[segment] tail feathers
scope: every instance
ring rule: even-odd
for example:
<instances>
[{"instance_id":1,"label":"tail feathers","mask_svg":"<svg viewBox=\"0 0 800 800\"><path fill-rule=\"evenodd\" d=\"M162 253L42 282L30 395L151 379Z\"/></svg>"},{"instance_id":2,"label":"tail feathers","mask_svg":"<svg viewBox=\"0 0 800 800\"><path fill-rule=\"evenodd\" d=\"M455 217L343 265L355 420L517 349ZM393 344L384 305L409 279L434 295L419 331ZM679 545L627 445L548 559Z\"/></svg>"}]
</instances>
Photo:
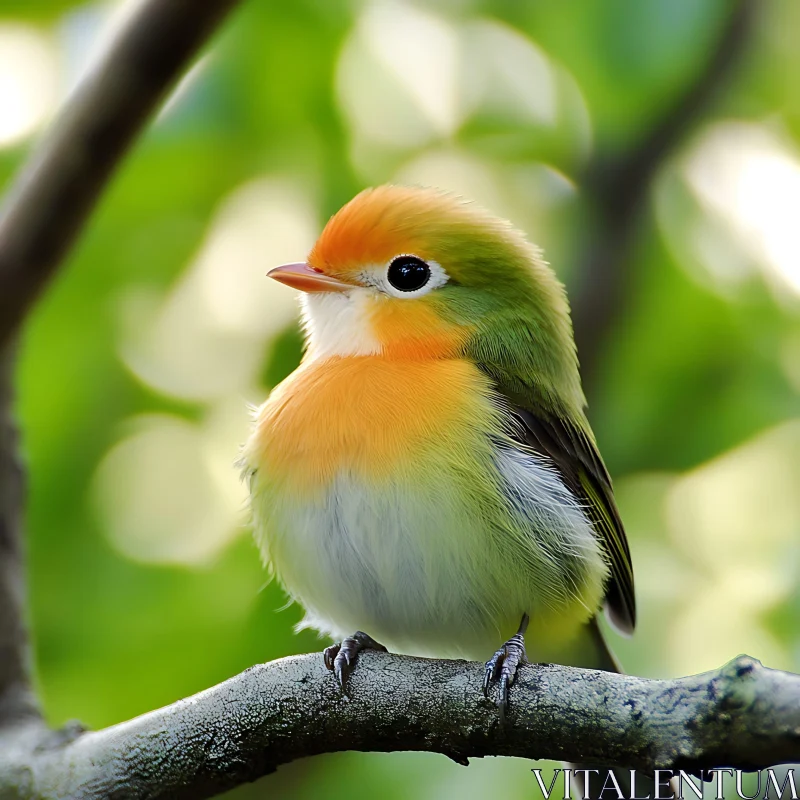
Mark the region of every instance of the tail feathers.
<instances>
[{"instance_id":1,"label":"tail feathers","mask_svg":"<svg viewBox=\"0 0 800 800\"><path fill-rule=\"evenodd\" d=\"M621 795L626 798L637 797L657 797L668 798L669 794L663 784L657 795L653 776L638 771L633 777L629 768L610 768L595 764L568 764L564 766L574 771L570 775L573 797L577 800L616 800ZM587 627L587 635L582 649L584 657L580 666L623 674L623 671L617 659L609 648L599 627L598 621L595 617ZM670 784L674 797L679 797L677 787L672 780Z\"/></svg>"}]
</instances>

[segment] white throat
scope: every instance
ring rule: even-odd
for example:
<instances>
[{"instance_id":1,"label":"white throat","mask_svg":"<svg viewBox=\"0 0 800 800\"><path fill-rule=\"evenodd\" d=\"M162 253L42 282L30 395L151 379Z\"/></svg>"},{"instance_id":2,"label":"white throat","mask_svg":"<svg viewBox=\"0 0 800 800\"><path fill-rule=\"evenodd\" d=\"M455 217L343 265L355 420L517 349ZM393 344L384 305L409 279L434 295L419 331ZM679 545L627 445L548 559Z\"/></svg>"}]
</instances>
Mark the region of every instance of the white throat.
<instances>
[{"instance_id":1,"label":"white throat","mask_svg":"<svg viewBox=\"0 0 800 800\"><path fill-rule=\"evenodd\" d=\"M302 319L308 343L308 357L312 359L326 359L332 357L375 355L381 352L381 347L372 330L368 306L370 298L367 289L354 289L346 293L335 293L329 292L304 294L301 298Z\"/></svg>"}]
</instances>

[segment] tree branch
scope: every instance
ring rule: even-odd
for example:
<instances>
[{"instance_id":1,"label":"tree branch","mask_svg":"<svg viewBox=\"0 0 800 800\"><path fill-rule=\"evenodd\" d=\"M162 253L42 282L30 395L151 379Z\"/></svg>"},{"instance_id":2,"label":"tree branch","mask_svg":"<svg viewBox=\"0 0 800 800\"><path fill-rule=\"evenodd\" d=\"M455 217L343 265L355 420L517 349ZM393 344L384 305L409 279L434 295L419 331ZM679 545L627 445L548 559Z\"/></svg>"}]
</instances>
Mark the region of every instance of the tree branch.
<instances>
[{"instance_id":1,"label":"tree branch","mask_svg":"<svg viewBox=\"0 0 800 800\"><path fill-rule=\"evenodd\" d=\"M22 552L21 519L24 491L22 469L17 457L17 434L12 418L12 392L13 362L11 348L7 348L5 353L0 354L0 723L38 715L37 705L30 688L28 638L24 622L23 605L24 598Z\"/></svg>"},{"instance_id":2,"label":"tree branch","mask_svg":"<svg viewBox=\"0 0 800 800\"><path fill-rule=\"evenodd\" d=\"M647 193L657 171L707 108L729 83L749 44L759 0L737 0L731 6L714 47L710 48L709 57L698 73L672 103L667 105L639 142L620 154L601 153L590 163L582 181L583 191L590 209L593 227L578 264L580 279L572 295L573 322L584 384L591 388L599 356L610 328L620 316L627 298L633 264L630 251L639 227L637 223L646 205Z\"/></svg>"},{"instance_id":3,"label":"tree branch","mask_svg":"<svg viewBox=\"0 0 800 800\"><path fill-rule=\"evenodd\" d=\"M656 768L696 770L727 766L753 769L800 760L800 676L769 669L743 655L716 672L675 680L661 681L552 665L528 665L519 672L506 725L500 725L495 705L481 695L483 664L458 661L441 661L366 652L352 678L352 701L344 698L319 654L291 657L255 667L219 685L167 707L107 729L43 743L37 733L0 742L0 791L20 791L16 782L24 775L27 797L93 798L206 798L274 771L278 766L309 755L350 750L369 752L412 750L442 753L463 764L471 757L500 755L600 763L650 771Z\"/></svg>"}]
</instances>

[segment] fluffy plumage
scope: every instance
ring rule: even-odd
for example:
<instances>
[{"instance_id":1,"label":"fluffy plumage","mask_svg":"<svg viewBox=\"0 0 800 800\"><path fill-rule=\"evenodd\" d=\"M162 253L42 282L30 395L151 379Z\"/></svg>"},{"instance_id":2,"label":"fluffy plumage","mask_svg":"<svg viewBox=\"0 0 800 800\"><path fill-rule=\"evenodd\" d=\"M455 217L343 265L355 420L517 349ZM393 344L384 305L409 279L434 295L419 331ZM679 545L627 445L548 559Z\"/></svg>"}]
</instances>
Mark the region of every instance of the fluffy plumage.
<instances>
[{"instance_id":1,"label":"fluffy plumage","mask_svg":"<svg viewBox=\"0 0 800 800\"><path fill-rule=\"evenodd\" d=\"M612 617L622 629L631 630L635 619L630 558L609 482L586 419L564 290L531 244L514 227L459 199L431 190L387 186L363 192L331 219L308 258L311 268L344 284L345 292L310 294L303 299L307 350L302 366L274 391L260 409L242 460L250 481L256 540L290 594L307 609L306 624L340 638L362 628L391 648L404 652L484 658L513 631L525 611L532 617L527 640L531 659L596 664L596 637L587 626L606 596ZM387 284L387 265L397 256L410 254L430 263L436 280L414 296L404 297ZM587 658L577 652L583 644L595 654Z\"/></svg>"}]
</instances>

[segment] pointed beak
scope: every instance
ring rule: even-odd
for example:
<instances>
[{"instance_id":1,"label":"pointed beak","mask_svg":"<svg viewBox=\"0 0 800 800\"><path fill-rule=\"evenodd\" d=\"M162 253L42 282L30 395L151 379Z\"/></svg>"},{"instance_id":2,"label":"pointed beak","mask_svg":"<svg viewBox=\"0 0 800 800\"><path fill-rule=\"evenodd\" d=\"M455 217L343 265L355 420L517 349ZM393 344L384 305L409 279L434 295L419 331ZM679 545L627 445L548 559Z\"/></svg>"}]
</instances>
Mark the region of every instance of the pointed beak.
<instances>
[{"instance_id":1,"label":"pointed beak","mask_svg":"<svg viewBox=\"0 0 800 800\"><path fill-rule=\"evenodd\" d=\"M279 266L269 271L267 276L293 288L309 293L332 292L343 292L353 290L354 286L316 271L306 263L292 263Z\"/></svg>"}]
</instances>

